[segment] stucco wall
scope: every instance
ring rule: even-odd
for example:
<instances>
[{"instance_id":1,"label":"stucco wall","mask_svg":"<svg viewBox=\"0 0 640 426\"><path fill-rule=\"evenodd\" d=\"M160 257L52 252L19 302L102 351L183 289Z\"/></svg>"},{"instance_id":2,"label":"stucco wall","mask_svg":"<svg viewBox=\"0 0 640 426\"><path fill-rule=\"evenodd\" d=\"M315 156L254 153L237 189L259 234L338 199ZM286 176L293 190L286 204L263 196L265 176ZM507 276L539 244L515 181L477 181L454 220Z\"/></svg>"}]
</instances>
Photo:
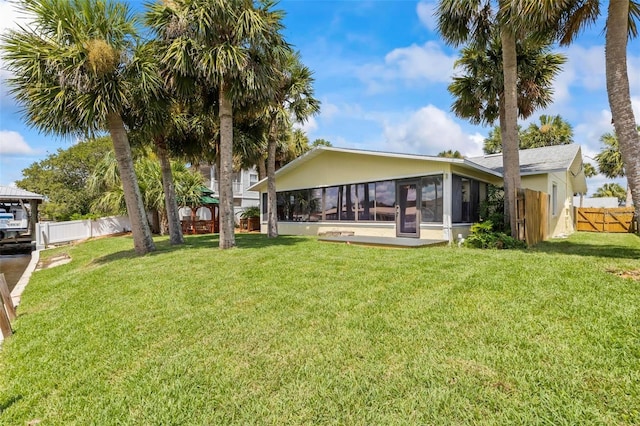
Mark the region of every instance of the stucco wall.
<instances>
[{"instance_id":1,"label":"stucco wall","mask_svg":"<svg viewBox=\"0 0 640 426\"><path fill-rule=\"evenodd\" d=\"M278 191L324 187L333 185L371 182L440 173L449 171L450 166L447 162L433 161L427 161L415 159L397 158L328 151L292 170L276 177L276 186Z\"/></svg>"},{"instance_id":2,"label":"stucco wall","mask_svg":"<svg viewBox=\"0 0 640 426\"><path fill-rule=\"evenodd\" d=\"M549 219L548 236L551 238L573 233L575 231L574 227L573 190L572 182L568 177L567 172L557 172L544 175L538 175L522 176L522 187L543 192L549 195ZM557 188L557 211L555 216L552 211L553 202L552 197L554 183Z\"/></svg>"}]
</instances>

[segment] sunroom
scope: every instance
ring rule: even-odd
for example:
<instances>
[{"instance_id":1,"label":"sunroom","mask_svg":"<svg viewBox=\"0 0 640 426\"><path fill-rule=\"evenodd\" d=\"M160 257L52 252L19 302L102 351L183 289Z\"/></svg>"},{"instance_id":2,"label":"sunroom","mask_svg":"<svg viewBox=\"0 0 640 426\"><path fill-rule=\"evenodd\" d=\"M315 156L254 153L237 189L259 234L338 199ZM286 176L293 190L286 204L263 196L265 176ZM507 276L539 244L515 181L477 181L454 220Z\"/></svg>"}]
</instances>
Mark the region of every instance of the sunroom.
<instances>
[{"instance_id":1,"label":"sunroom","mask_svg":"<svg viewBox=\"0 0 640 426\"><path fill-rule=\"evenodd\" d=\"M460 234L467 235L471 224L480 220L480 204L487 198L487 185L501 183L501 174L464 159L459 159L325 147L318 147L292 162L276 172L278 231L284 235L303 235L344 234L361 236L412 238L450 241ZM267 181L263 180L248 189L261 192L261 232L267 231Z\"/></svg>"}]
</instances>

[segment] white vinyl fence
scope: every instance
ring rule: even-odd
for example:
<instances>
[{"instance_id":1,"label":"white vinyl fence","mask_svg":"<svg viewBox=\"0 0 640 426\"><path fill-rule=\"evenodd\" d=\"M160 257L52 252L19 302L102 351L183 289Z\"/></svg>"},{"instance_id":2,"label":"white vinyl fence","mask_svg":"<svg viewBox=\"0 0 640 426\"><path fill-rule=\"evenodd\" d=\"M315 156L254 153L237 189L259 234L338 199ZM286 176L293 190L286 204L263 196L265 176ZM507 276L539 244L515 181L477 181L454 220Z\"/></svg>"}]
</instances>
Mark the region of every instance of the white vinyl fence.
<instances>
[{"instance_id":1,"label":"white vinyl fence","mask_svg":"<svg viewBox=\"0 0 640 426\"><path fill-rule=\"evenodd\" d=\"M62 222L40 222L36 224L36 249L41 249L45 248L51 244L63 243L95 237L115 234L132 230L128 216L113 216L94 220L81 220Z\"/></svg>"}]
</instances>

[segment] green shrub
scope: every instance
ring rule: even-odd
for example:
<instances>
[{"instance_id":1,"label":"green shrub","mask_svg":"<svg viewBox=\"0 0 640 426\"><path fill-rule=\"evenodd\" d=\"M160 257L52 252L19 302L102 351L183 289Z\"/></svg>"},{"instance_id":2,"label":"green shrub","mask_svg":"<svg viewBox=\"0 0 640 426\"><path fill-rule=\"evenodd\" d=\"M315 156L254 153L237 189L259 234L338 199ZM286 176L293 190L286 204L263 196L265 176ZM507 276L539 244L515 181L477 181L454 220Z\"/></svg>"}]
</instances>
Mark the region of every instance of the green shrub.
<instances>
[{"instance_id":1,"label":"green shrub","mask_svg":"<svg viewBox=\"0 0 640 426\"><path fill-rule=\"evenodd\" d=\"M492 185L488 185L487 190L487 199L480 204L480 217L482 222L489 221L492 223L494 232L505 232L509 231L509 226L505 226L504 207L504 192L503 188Z\"/></svg>"},{"instance_id":2,"label":"green shrub","mask_svg":"<svg viewBox=\"0 0 640 426\"><path fill-rule=\"evenodd\" d=\"M69 218L69 220L84 220L88 219L92 220L96 220L100 218L100 216L94 213L89 213L85 214L73 213Z\"/></svg>"},{"instance_id":3,"label":"green shrub","mask_svg":"<svg viewBox=\"0 0 640 426\"><path fill-rule=\"evenodd\" d=\"M247 207L241 214L241 219L246 219L254 217L260 217L260 208L257 206Z\"/></svg>"},{"instance_id":4,"label":"green shrub","mask_svg":"<svg viewBox=\"0 0 640 426\"><path fill-rule=\"evenodd\" d=\"M488 220L483 222L473 224L470 229L471 233L464 241L464 246L468 247L486 249L516 249L525 248L526 244L502 232L496 232L493 228L494 226L492 221Z\"/></svg>"}]
</instances>

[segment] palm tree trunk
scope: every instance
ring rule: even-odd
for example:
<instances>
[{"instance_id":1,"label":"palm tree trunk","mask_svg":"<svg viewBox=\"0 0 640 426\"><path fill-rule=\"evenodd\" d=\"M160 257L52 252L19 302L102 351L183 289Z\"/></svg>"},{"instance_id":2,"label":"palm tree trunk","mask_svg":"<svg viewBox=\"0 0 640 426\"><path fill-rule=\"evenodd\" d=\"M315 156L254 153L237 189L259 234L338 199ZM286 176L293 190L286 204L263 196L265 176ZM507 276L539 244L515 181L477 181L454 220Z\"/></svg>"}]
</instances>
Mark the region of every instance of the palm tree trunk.
<instances>
[{"instance_id":1,"label":"palm tree trunk","mask_svg":"<svg viewBox=\"0 0 640 426\"><path fill-rule=\"evenodd\" d=\"M145 254L155 250L155 247L147 218L134 168L130 147L123 121L120 115L116 113L109 113L106 118L108 127L112 140L116 159L121 179L128 214L131 224L135 251L139 254Z\"/></svg>"},{"instance_id":2,"label":"palm tree trunk","mask_svg":"<svg viewBox=\"0 0 640 426\"><path fill-rule=\"evenodd\" d=\"M165 141L162 137L155 138L156 150L161 169L163 189L164 190L166 215L170 238L170 244L174 245L183 244L184 240L182 233L178 209L176 196L170 161Z\"/></svg>"},{"instance_id":3,"label":"palm tree trunk","mask_svg":"<svg viewBox=\"0 0 640 426\"><path fill-rule=\"evenodd\" d=\"M260 158L262 159L259 159L257 164L259 180L261 180L267 177L266 165L266 161L264 158Z\"/></svg>"},{"instance_id":4,"label":"palm tree trunk","mask_svg":"<svg viewBox=\"0 0 640 426\"><path fill-rule=\"evenodd\" d=\"M606 64L606 77L608 97L625 173L630 191L635 204L635 211L636 217L640 217L640 166L640 135L636 128L636 122L633 112L630 94L627 64L627 51L629 8L629 1L610 1L608 9L605 52Z\"/></svg>"},{"instance_id":5,"label":"palm tree trunk","mask_svg":"<svg viewBox=\"0 0 640 426\"><path fill-rule=\"evenodd\" d=\"M517 126L517 68L516 41L514 33L503 25L501 29L502 52L504 81L504 115L500 114L503 157L503 171L505 206L505 224L509 223L512 237L518 238L517 225L517 213L516 208L517 192L521 185L519 159L519 146Z\"/></svg>"},{"instance_id":6,"label":"palm tree trunk","mask_svg":"<svg viewBox=\"0 0 640 426\"><path fill-rule=\"evenodd\" d=\"M267 167L267 201L268 231L267 233L269 238L274 238L278 236L277 219L277 197L275 179L275 165L277 141L276 121L275 117L272 117L269 131L268 140Z\"/></svg>"},{"instance_id":7,"label":"palm tree trunk","mask_svg":"<svg viewBox=\"0 0 640 426\"><path fill-rule=\"evenodd\" d=\"M220 140L220 150L219 154L220 162L219 174L220 212L219 248L224 249L235 247L235 239L234 228L235 222L233 204L232 170L233 166L233 107L228 94L225 89L225 85L221 84L219 95Z\"/></svg>"}]
</instances>

